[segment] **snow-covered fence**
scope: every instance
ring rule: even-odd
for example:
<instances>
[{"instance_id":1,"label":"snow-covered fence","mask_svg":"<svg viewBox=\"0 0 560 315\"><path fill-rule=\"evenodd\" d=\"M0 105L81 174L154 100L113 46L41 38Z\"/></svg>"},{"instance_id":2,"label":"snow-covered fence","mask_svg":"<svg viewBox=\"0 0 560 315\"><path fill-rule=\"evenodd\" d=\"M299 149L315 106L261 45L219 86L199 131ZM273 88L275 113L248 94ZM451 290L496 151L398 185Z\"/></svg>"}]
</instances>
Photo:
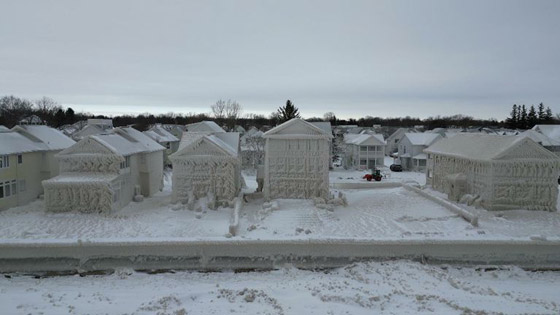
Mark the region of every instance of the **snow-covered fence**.
<instances>
[{"instance_id":1,"label":"snow-covered fence","mask_svg":"<svg viewBox=\"0 0 560 315\"><path fill-rule=\"evenodd\" d=\"M234 236L238 235L239 231L239 215L241 210L243 206L243 193L241 192L239 196L234 199L234 208L232 212L232 215L230 219L229 232L232 236Z\"/></svg>"},{"instance_id":2,"label":"snow-covered fence","mask_svg":"<svg viewBox=\"0 0 560 315\"><path fill-rule=\"evenodd\" d=\"M409 184L401 184L406 190L413 191L428 199L433 201L442 206L448 209L454 213L458 215L467 221L472 225L476 227L478 226L478 216L471 213L459 206L449 201L433 195L419 188L413 186Z\"/></svg>"}]
</instances>

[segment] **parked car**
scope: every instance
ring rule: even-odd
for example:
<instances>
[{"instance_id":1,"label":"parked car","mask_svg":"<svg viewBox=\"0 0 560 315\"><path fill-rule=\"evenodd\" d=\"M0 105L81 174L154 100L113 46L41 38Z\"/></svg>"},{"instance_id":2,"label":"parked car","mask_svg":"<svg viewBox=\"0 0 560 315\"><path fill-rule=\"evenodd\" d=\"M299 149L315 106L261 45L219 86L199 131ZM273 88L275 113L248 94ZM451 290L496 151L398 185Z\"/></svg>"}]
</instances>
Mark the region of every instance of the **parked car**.
<instances>
[{"instance_id":1,"label":"parked car","mask_svg":"<svg viewBox=\"0 0 560 315\"><path fill-rule=\"evenodd\" d=\"M390 166L390 170L394 172L402 172L402 165L398 164L393 164L391 165Z\"/></svg>"}]
</instances>

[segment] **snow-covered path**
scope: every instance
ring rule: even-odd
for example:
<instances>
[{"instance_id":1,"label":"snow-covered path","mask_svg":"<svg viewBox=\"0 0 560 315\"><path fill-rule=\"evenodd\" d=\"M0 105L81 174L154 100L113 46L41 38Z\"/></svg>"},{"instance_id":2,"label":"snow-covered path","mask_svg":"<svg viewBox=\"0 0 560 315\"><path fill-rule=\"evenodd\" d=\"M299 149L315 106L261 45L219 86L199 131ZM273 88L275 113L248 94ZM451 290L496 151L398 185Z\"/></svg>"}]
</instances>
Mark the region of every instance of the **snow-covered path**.
<instances>
[{"instance_id":1,"label":"snow-covered path","mask_svg":"<svg viewBox=\"0 0 560 315\"><path fill-rule=\"evenodd\" d=\"M235 273L231 272L212 273L183 272L159 274L148 274L122 270L111 275L97 276L67 276L36 279L28 276L0 277L0 302L3 314L227 314L420 314L425 313L448 314L486 314L503 313L558 314L560 310L560 296L557 289L560 278L560 272L529 272L512 266L490 271L480 268L443 267L427 265L406 261L391 261L382 263L374 262L359 263L336 269L323 271L306 271L288 267L284 269L266 272Z\"/></svg>"}]
</instances>

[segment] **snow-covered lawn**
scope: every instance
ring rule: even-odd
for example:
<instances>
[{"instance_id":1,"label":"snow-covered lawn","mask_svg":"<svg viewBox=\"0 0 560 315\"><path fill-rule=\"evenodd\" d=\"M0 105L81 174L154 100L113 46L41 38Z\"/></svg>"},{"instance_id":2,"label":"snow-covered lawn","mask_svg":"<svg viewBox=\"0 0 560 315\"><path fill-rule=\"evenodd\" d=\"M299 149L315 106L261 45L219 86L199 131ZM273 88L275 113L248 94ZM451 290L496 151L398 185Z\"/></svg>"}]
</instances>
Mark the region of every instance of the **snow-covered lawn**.
<instances>
[{"instance_id":1,"label":"snow-covered lawn","mask_svg":"<svg viewBox=\"0 0 560 315\"><path fill-rule=\"evenodd\" d=\"M451 314L488 314L493 313L522 314L560 314L560 296L558 292L560 272L530 272L512 266L490 271L480 268L467 268L424 265L408 261L358 263L337 269L321 271L307 271L288 267L275 271L238 273L231 272L209 273L185 272L150 274L121 270L111 275L93 276L62 276L36 279L32 277L15 275L0 278L0 302L3 314L416 314L420 313Z\"/></svg>"},{"instance_id":2,"label":"snow-covered lawn","mask_svg":"<svg viewBox=\"0 0 560 315\"><path fill-rule=\"evenodd\" d=\"M528 211L511 211L493 212L471 208L467 208L479 216L479 227L475 228L442 206L402 187L353 190L341 190L347 195L348 207L337 207L333 212L316 208L310 200L278 200L279 209L269 212L263 211L263 200L253 200L246 204L241 213L239 235L230 239L341 239L384 240L392 239L481 240L526 240L543 236L550 240L560 240L560 214L556 212ZM36 201L28 205L0 212L0 243L18 242L103 241L182 240L226 240L232 208L221 208L216 211L202 208L198 211L188 211L183 206L170 204L171 184L167 179L164 191L139 203L132 202L124 208L112 214L104 215L73 213L44 213L43 201ZM336 178L343 178L343 182L367 182L359 176L365 172L351 171L332 171L331 180L336 183ZM403 172L391 175L390 181L408 181L423 178L421 173ZM256 187L254 174L245 173L247 192L253 192Z\"/></svg>"}]
</instances>

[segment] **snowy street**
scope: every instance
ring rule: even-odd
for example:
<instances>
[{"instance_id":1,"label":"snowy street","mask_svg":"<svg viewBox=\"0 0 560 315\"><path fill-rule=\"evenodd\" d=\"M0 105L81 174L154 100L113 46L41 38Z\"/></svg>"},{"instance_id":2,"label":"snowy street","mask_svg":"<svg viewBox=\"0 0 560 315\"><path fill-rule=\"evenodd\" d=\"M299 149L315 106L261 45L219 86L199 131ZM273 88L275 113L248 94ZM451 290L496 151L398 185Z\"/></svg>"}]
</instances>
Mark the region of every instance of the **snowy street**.
<instances>
[{"instance_id":1,"label":"snowy street","mask_svg":"<svg viewBox=\"0 0 560 315\"><path fill-rule=\"evenodd\" d=\"M275 271L238 273L230 272L213 273L183 272L156 274L139 273L127 270L120 270L111 275L85 276L57 276L37 279L29 276L12 275L0 278L0 303L4 314L208 314L409 314L415 313L460 314L524 313L539 314L556 314L560 312L560 299L557 288L560 278L560 272L533 272L510 266L503 266L499 268L433 266L407 261L358 263L334 270L314 271L299 270L289 266Z\"/></svg>"}]
</instances>

